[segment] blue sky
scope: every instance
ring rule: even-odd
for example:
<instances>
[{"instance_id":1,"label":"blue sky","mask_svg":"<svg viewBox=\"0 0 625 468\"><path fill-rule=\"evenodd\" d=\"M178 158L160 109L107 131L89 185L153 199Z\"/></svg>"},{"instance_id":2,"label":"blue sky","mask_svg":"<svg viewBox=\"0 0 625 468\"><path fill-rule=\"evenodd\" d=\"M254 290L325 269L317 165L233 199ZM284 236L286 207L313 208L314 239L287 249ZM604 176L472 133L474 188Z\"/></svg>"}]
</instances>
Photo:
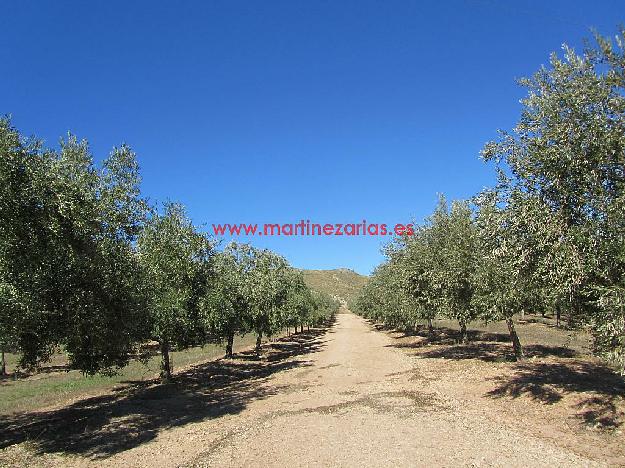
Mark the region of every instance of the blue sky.
<instances>
[{"instance_id":1,"label":"blue sky","mask_svg":"<svg viewBox=\"0 0 625 468\"><path fill-rule=\"evenodd\" d=\"M517 119L523 92L514 79L534 73L564 41L579 48L592 27L611 36L625 19L622 1L501 1L489 0L425 1L225 1L134 2L4 1L0 24L0 113L12 114L14 123L24 134L36 134L53 146L68 130L89 140L98 160L114 146L126 141L137 152L144 179L143 192L153 201L183 201L196 224L259 222L294 223L304 218L319 223L382 222L391 224L424 218L433 209L438 192L452 198L467 198L493 182L493 170L478 159L478 150L502 128L511 128ZM377 237L256 237L239 239L276 250L302 269L347 267L366 274L381 260L380 247L387 240Z\"/></svg>"}]
</instances>

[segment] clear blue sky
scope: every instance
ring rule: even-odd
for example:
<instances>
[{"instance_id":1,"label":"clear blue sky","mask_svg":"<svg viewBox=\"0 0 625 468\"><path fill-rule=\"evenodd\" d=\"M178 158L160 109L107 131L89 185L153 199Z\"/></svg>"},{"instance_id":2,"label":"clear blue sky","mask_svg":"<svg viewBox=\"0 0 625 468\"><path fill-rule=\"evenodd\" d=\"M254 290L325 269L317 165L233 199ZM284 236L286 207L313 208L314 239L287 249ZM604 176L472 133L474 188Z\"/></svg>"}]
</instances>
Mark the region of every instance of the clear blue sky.
<instances>
[{"instance_id":1,"label":"clear blue sky","mask_svg":"<svg viewBox=\"0 0 625 468\"><path fill-rule=\"evenodd\" d=\"M183 201L196 224L239 222L297 222L303 218L318 222L400 222L423 218L432 210L439 192L451 198L466 198L493 182L493 171L478 159L478 150L502 128L510 128L516 121L523 92L514 79L531 74L566 42L579 48L591 27L611 36L625 19L623 1L497 1L493 0L435 1L221 1L184 2L138 1L4 1L0 21L0 113L11 113L15 125L25 134L37 134L53 146L68 130L89 140L98 160L113 146L125 141L137 151L144 179L143 190L150 199ZM248 240L284 254L294 266L306 268L348 267L367 274L381 259L382 238L254 238Z\"/></svg>"}]
</instances>

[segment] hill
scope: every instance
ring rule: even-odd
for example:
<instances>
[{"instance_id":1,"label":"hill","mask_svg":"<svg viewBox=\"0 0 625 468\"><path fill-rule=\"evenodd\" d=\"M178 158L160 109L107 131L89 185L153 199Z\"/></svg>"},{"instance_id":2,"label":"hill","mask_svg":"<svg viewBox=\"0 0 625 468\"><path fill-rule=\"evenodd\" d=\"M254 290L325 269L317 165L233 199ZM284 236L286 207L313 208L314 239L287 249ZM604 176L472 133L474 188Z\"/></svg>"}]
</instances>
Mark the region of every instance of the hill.
<instances>
[{"instance_id":1,"label":"hill","mask_svg":"<svg viewBox=\"0 0 625 468\"><path fill-rule=\"evenodd\" d=\"M349 301L355 297L367 281L368 277L359 274L350 269L342 268L329 270L302 270L306 284L311 288L340 298Z\"/></svg>"}]
</instances>

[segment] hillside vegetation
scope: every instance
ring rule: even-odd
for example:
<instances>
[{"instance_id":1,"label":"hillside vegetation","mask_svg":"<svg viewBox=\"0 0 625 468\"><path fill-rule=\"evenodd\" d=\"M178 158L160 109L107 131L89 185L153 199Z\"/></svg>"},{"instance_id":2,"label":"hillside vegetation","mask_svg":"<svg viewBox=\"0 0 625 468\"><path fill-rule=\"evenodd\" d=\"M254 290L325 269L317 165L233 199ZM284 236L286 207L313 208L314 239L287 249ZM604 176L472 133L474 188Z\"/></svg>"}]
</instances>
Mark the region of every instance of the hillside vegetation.
<instances>
[{"instance_id":1,"label":"hillside vegetation","mask_svg":"<svg viewBox=\"0 0 625 468\"><path fill-rule=\"evenodd\" d=\"M340 298L348 302L357 297L361 290L368 281L368 277L361 275L350 269L342 268L329 270L302 270L305 282L308 287L314 290Z\"/></svg>"}]
</instances>

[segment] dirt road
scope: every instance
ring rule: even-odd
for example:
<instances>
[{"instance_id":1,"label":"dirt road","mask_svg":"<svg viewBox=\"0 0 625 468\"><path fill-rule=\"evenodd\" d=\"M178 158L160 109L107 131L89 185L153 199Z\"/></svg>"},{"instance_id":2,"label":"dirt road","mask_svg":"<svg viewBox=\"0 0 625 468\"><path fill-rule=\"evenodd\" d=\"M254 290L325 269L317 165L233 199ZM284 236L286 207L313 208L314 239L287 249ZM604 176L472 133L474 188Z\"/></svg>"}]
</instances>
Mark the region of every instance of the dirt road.
<instances>
[{"instance_id":1,"label":"dirt road","mask_svg":"<svg viewBox=\"0 0 625 468\"><path fill-rule=\"evenodd\" d=\"M390 337L375 331L361 318L343 310L332 328L317 338L304 353L291 357L294 365L289 369L272 374L261 382L263 397L250 400L242 411L163 430L152 440L98 461L102 464L145 466L332 466L595 466L592 461L580 457L545 440L522 434L513 427L503 426L489 415L428 389L427 380L420 372L419 361L390 346ZM84 458L75 462L82 465Z\"/></svg>"}]
</instances>

